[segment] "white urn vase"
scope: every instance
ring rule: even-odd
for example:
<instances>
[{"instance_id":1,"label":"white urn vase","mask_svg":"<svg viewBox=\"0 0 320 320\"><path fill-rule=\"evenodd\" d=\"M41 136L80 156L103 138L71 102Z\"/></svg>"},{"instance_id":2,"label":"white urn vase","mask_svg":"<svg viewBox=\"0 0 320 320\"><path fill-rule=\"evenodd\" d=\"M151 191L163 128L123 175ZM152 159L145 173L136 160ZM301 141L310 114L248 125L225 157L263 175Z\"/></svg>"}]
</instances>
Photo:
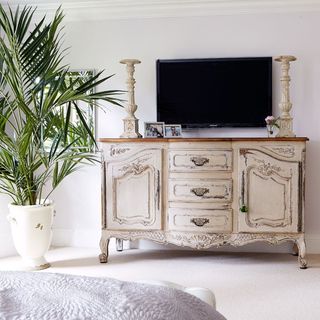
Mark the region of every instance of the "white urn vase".
<instances>
[{"instance_id":1,"label":"white urn vase","mask_svg":"<svg viewBox=\"0 0 320 320\"><path fill-rule=\"evenodd\" d=\"M50 246L52 238L52 226L54 210L54 206L52 201L48 201L43 205L28 205L24 206L9 204L9 214L7 218L11 225L11 228L14 244L17 251L22 258L25 264L27 270L39 270L48 268L51 265L46 261L44 257Z\"/></svg>"}]
</instances>

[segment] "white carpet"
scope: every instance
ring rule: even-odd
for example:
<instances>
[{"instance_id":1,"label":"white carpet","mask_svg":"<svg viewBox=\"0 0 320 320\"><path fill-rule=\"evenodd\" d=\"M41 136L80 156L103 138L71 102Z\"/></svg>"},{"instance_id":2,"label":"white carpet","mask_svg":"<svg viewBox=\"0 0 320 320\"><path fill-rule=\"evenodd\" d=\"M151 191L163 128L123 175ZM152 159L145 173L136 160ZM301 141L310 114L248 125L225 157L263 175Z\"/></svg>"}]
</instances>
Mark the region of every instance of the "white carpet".
<instances>
[{"instance_id":1,"label":"white carpet","mask_svg":"<svg viewBox=\"0 0 320 320\"><path fill-rule=\"evenodd\" d=\"M106 276L124 280L156 279L170 281L186 286L201 286L209 288L215 293L217 301L217 309L229 320L320 320L320 255L309 255L309 268L305 270L299 270L297 262L297 258L287 254L234 253L187 251L130 250L122 252L111 252L109 264L100 264L97 257L100 250L73 248L57 248L51 250L47 256L53 267L44 271L96 276ZM0 259L0 270L18 270L21 266L19 257Z\"/></svg>"}]
</instances>

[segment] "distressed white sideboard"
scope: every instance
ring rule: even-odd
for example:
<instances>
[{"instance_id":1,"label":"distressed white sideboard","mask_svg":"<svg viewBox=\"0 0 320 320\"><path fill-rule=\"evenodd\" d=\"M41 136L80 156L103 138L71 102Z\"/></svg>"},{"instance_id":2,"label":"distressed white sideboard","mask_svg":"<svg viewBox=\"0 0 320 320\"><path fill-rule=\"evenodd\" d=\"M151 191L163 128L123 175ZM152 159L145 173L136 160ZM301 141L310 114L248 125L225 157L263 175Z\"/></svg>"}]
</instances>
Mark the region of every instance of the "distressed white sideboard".
<instances>
[{"instance_id":1,"label":"distressed white sideboard","mask_svg":"<svg viewBox=\"0 0 320 320\"><path fill-rule=\"evenodd\" d=\"M295 243L301 269L307 267L304 233L304 193L306 138L197 138L153 139L148 138L132 139L99 139L103 153L102 170L102 226L100 262L108 262L108 244L111 237L126 240L147 239L164 244L168 243L199 249L225 245L239 246L259 241L264 241L275 244L285 241L291 241Z\"/></svg>"}]
</instances>

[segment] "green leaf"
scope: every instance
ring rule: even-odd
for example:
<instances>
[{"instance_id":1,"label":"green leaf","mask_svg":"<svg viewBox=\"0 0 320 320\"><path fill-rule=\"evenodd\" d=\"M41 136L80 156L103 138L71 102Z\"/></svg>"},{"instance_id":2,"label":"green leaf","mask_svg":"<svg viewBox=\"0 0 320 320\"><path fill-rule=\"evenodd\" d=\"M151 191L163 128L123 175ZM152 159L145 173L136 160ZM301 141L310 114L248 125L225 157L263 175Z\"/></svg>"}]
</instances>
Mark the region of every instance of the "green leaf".
<instances>
[{"instance_id":1,"label":"green leaf","mask_svg":"<svg viewBox=\"0 0 320 320\"><path fill-rule=\"evenodd\" d=\"M36 9L28 5L14 10L9 6L0 5L0 27L1 31L0 44L0 192L9 195L14 203L21 205L35 204L38 198L47 198L58 185L68 176L86 164L95 164L99 161L97 156L89 152L95 143L92 120L87 116L80 103L86 103L91 110L103 100L114 105L121 105L122 100L118 97L124 91L112 90L95 91L97 87L106 83L113 75L102 77L102 71L95 74L88 72L85 78L74 72L70 75L69 66L62 63L68 50L62 48L63 30L62 22L64 16L60 7L50 22L44 17L33 25ZM78 120L74 121L75 114Z\"/></svg>"}]
</instances>

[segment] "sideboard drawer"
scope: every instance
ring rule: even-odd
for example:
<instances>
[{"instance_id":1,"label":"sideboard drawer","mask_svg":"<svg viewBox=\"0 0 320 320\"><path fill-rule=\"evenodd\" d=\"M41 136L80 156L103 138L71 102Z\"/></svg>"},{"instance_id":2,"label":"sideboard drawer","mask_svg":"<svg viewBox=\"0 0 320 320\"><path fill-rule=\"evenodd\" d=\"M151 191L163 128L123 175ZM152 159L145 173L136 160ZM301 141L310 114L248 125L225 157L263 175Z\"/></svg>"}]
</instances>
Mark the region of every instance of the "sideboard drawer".
<instances>
[{"instance_id":1,"label":"sideboard drawer","mask_svg":"<svg viewBox=\"0 0 320 320\"><path fill-rule=\"evenodd\" d=\"M210 202L231 202L232 198L232 179L169 179L169 201L197 202L201 203Z\"/></svg>"},{"instance_id":2,"label":"sideboard drawer","mask_svg":"<svg viewBox=\"0 0 320 320\"><path fill-rule=\"evenodd\" d=\"M196 209L174 208L169 208L169 230L192 231L208 233L212 232L213 233L228 232L228 233L232 231L232 209Z\"/></svg>"},{"instance_id":3,"label":"sideboard drawer","mask_svg":"<svg viewBox=\"0 0 320 320\"><path fill-rule=\"evenodd\" d=\"M169 153L169 167L171 172L189 172L222 171L232 171L232 150L171 150Z\"/></svg>"}]
</instances>

